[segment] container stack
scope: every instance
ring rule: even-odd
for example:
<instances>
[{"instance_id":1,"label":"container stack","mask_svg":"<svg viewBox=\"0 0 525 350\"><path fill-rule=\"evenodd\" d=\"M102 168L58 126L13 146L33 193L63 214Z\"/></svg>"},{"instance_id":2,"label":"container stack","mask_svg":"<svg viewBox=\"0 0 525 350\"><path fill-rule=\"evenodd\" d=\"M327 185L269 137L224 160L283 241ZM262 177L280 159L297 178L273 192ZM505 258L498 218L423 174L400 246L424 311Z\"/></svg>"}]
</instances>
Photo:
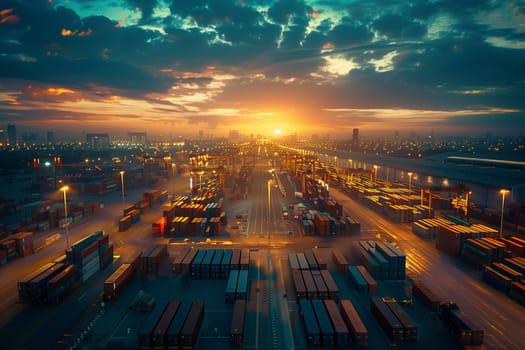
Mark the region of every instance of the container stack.
<instances>
[{"instance_id":1,"label":"container stack","mask_svg":"<svg viewBox=\"0 0 525 350\"><path fill-rule=\"evenodd\" d=\"M354 248L361 262L375 279L380 280L386 279L393 280L401 280L405 278L406 272L406 256L390 243L385 243L378 241L360 241L354 243Z\"/></svg>"},{"instance_id":2,"label":"container stack","mask_svg":"<svg viewBox=\"0 0 525 350\"><path fill-rule=\"evenodd\" d=\"M303 253L290 253L288 257L292 280L296 294L295 295L296 302L302 299L328 299L339 300L339 290L335 282L330 273L326 268L326 263L323 258L318 261L314 253L318 250L308 250Z\"/></svg>"},{"instance_id":3,"label":"container stack","mask_svg":"<svg viewBox=\"0 0 525 350\"><path fill-rule=\"evenodd\" d=\"M33 304L48 304L48 293L47 286L48 282L63 271L66 267L66 263L48 263L35 271L25 278L18 282L18 289L20 301Z\"/></svg>"},{"instance_id":4,"label":"container stack","mask_svg":"<svg viewBox=\"0 0 525 350\"><path fill-rule=\"evenodd\" d=\"M204 302L200 301L189 302L179 301L172 301L168 303L162 302L157 304L140 327L138 333L138 349L192 349L197 341L205 311L204 306Z\"/></svg>"},{"instance_id":5,"label":"container stack","mask_svg":"<svg viewBox=\"0 0 525 350\"><path fill-rule=\"evenodd\" d=\"M449 326L460 345L467 346L471 345L478 346L483 345L484 332L473 320L460 310L458 306L454 303L442 303L440 311L440 315L443 321Z\"/></svg>"},{"instance_id":6,"label":"container stack","mask_svg":"<svg viewBox=\"0 0 525 350\"><path fill-rule=\"evenodd\" d=\"M165 257L167 257L167 245L157 245L152 247L139 257L139 271L146 274L157 274L160 264Z\"/></svg>"},{"instance_id":7,"label":"container stack","mask_svg":"<svg viewBox=\"0 0 525 350\"><path fill-rule=\"evenodd\" d=\"M368 271L363 265L359 265L355 266L348 266L348 275L351 282L357 290L359 294L364 295L372 294L372 295L376 293L378 288L378 284Z\"/></svg>"},{"instance_id":8,"label":"container stack","mask_svg":"<svg viewBox=\"0 0 525 350\"><path fill-rule=\"evenodd\" d=\"M225 292L225 302L230 304L235 302L235 300L239 299L248 300L248 270L231 270L229 276Z\"/></svg>"},{"instance_id":9,"label":"container stack","mask_svg":"<svg viewBox=\"0 0 525 350\"><path fill-rule=\"evenodd\" d=\"M115 301L118 296L124 291L127 284L131 281L134 276L139 264L139 260L142 253L141 251L136 251L128 258L123 261L125 262L105 280L103 290L103 296L105 301Z\"/></svg>"},{"instance_id":10,"label":"container stack","mask_svg":"<svg viewBox=\"0 0 525 350\"><path fill-rule=\"evenodd\" d=\"M497 289L505 293L510 297L520 303L525 305L525 258L521 257L516 257L512 258L505 258L500 262L494 262L484 267L483 276L483 280Z\"/></svg>"}]
</instances>

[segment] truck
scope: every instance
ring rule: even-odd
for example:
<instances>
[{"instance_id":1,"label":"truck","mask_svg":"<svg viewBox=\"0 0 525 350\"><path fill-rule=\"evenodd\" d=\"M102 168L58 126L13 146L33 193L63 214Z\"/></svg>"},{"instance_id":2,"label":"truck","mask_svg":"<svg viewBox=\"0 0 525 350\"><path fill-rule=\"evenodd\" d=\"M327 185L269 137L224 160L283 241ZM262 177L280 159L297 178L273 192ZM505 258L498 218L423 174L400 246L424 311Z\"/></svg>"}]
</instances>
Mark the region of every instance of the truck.
<instances>
[{"instance_id":1,"label":"truck","mask_svg":"<svg viewBox=\"0 0 525 350\"><path fill-rule=\"evenodd\" d=\"M242 348L244 343L244 328L246 309L246 300L242 299L237 299L234 305L231 325L230 332L230 346L235 347Z\"/></svg>"}]
</instances>

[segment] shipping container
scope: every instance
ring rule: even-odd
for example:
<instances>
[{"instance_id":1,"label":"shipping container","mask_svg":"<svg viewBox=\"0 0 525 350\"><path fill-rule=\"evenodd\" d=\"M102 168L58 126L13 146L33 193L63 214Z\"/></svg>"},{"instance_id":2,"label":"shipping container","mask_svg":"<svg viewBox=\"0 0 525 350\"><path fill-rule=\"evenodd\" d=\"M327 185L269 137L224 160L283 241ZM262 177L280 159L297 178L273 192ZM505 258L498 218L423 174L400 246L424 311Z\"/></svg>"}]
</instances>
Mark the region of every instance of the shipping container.
<instances>
[{"instance_id":1,"label":"shipping container","mask_svg":"<svg viewBox=\"0 0 525 350\"><path fill-rule=\"evenodd\" d=\"M230 271L231 261L233 252L231 249L227 249L224 253L221 263L221 267L220 274L221 278L225 279L229 277Z\"/></svg>"},{"instance_id":2,"label":"shipping container","mask_svg":"<svg viewBox=\"0 0 525 350\"><path fill-rule=\"evenodd\" d=\"M191 249L186 256L185 256L181 265L181 273L190 273L191 275L191 268L194 260L198 252L198 249L191 248Z\"/></svg>"},{"instance_id":3,"label":"shipping container","mask_svg":"<svg viewBox=\"0 0 525 350\"><path fill-rule=\"evenodd\" d=\"M292 279L296 294L295 297L297 303L301 299L307 299L308 297L307 291L304 282L301 271L299 270L292 270Z\"/></svg>"},{"instance_id":4,"label":"shipping container","mask_svg":"<svg viewBox=\"0 0 525 350\"><path fill-rule=\"evenodd\" d=\"M301 272L304 282L306 288L307 296L308 299L314 299L318 298L318 294L317 289L314 282L311 271L307 270L301 270Z\"/></svg>"},{"instance_id":5,"label":"shipping container","mask_svg":"<svg viewBox=\"0 0 525 350\"><path fill-rule=\"evenodd\" d=\"M21 301L29 301L30 297L30 282L46 271L53 267L57 263L50 262L39 268L18 282L18 289L19 297Z\"/></svg>"},{"instance_id":6,"label":"shipping container","mask_svg":"<svg viewBox=\"0 0 525 350\"><path fill-rule=\"evenodd\" d=\"M236 290L235 297L237 299L248 299L248 270L240 270L239 273Z\"/></svg>"},{"instance_id":7,"label":"shipping container","mask_svg":"<svg viewBox=\"0 0 525 350\"><path fill-rule=\"evenodd\" d=\"M136 265L124 263L111 275L105 280L104 285L104 301L113 301L121 294L125 287L134 275Z\"/></svg>"},{"instance_id":8,"label":"shipping container","mask_svg":"<svg viewBox=\"0 0 525 350\"><path fill-rule=\"evenodd\" d=\"M191 264L191 277L194 279L200 279L201 277L200 272L201 264L206 254L206 250L204 249L199 249L196 255Z\"/></svg>"},{"instance_id":9,"label":"shipping container","mask_svg":"<svg viewBox=\"0 0 525 350\"><path fill-rule=\"evenodd\" d=\"M369 273L364 266L360 265L355 266L359 272L362 276L366 282L368 286L368 293L370 294L374 294L377 292L378 286L377 282L375 280Z\"/></svg>"},{"instance_id":10,"label":"shipping container","mask_svg":"<svg viewBox=\"0 0 525 350\"><path fill-rule=\"evenodd\" d=\"M329 317L325 307L323 301L319 299L314 299L316 300L312 300L312 306L317 319L320 331L320 341L322 346L332 347L334 344L334 329L332 325Z\"/></svg>"},{"instance_id":11,"label":"shipping container","mask_svg":"<svg viewBox=\"0 0 525 350\"><path fill-rule=\"evenodd\" d=\"M307 345L312 346L319 346L321 333L315 315L312 305L311 301L303 299L299 301L301 316L305 332Z\"/></svg>"},{"instance_id":12,"label":"shipping container","mask_svg":"<svg viewBox=\"0 0 525 350\"><path fill-rule=\"evenodd\" d=\"M319 249L316 248L312 250L312 252L314 255L316 260L319 267L319 269L327 269L327 263L323 256L322 255Z\"/></svg>"},{"instance_id":13,"label":"shipping container","mask_svg":"<svg viewBox=\"0 0 525 350\"><path fill-rule=\"evenodd\" d=\"M225 302L228 303L234 303L234 302L236 298L236 294L237 284L239 276L239 271L241 270L230 270L229 276L225 292Z\"/></svg>"},{"instance_id":14,"label":"shipping container","mask_svg":"<svg viewBox=\"0 0 525 350\"><path fill-rule=\"evenodd\" d=\"M317 290L318 295L317 293L319 299L327 299L330 297L329 292L324 282L324 280L319 270L313 270L312 272L311 270L312 277Z\"/></svg>"},{"instance_id":15,"label":"shipping container","mask_svg":"<svg viewBox=\"0 0 525 350\"><path fill-rule=\"evenodd\" d=\"M297 254L295 253L289 253L288 257L289 265L291 270L299 270L300 268L300 266L297 258Z\"/></svg>"},{"instance_id":16,"label":"shipping container","mask_svg":"<svg viewBox=\"0 0 525 350\"><path fill-rule=\"evenodd\" d=\"M180 338L180 349L192 349L197 341L201 325L204 315L204 301L194 301L190 310L188 314L185 322L181 330L179 340Z\"/></svg>"},{"instance_id":17,"label":"shipping container","mask_svg":"<svg viewBox=\"0 0 525 350\"><path fill-rule=\"evenodd\" d=\"M249 249L242 249L241 252L239 264L239 269L242 270L248 270L250 261L250 253Z\"/></svg>"},{"instance_id":18,"label":"shipping container","mask_svg":"<svg viewBox=\"0 0 525 350\"><path fill-rule=\"evenodd\" d=\"M305 256L304 253L298 253L296 254L300 270L309 270L310 268Z\"/></svg>"},{"instance_id":19,"label":"shipping container","mask_svg":"<svg viewBox=\"0 0 525 350\"><path fill-rule=\"evenodd\" d=\"M240 268L241 250L239 249L233 249L232 255L230 263L230 270L240 270Z\"/></svg>"},{"instance_id":20,"label":"shipping container","mask_svg":"<svg viewBox=\"0 0 525 350\"><path fill-rule=\"evenodd\" d=\"M150 338L151 348L154 349L165 349L165 337L169 327L177 311L180 306L180 301L170 301L167 306L151 334Z\"/></svg>"},{"instance_id":21,"label":"shipping container","mask_svg":"<svg viewBox=\"0 0 525 350\"><path fill-rule=\"evenodd\" d=\"M230 330L230 347L243 347L244 343L244 328L246 308L246 300L242 299L236 300L233 308L233 312L231 325Z\"/></svg>"},{"instance_id":22,"label":"shipping container","mask_svg":"<svg viewBox=\"0 0 525 350\"><path fill-rule=\"evenodd\" d=\"M332 249L332 252L331 252L334 263L336 267L339 272L346 273L348 268L348 261L340 251L336 249Z\"/></svg>"},{"instance_id":23,"label":"shipping container","mask_svg":"<svg viewBox=\"0 0 525 350\"><path fill-rule=\"evenodd\" d=\"M203 279L210 279L211 275L211 263L212 263L215 252L215 250L211 249L207 249L206 252L205 256L203 258L200 268L200 278Z\"/></svg>"},{"instance_id":24,"label":"shipping container","mask_svg":"<svg viewBox=\"0 0 525 350\"><path fill-rule=\"evenodd\" d=\"M383 301L393 313L401 323L403 327L404 336L403 340L408 341L416 341L418 337L418 328L407 313L400 306L395 299L389 298L382 298Z\"/></svg>"},{"instance_id":25,"label":"shipping container","mask_svg":"<svg viewBox=\"0 0 525 350\"><path fill-rule=\"evenodd\" d=\"M423 303L427 307L434 312L439 312L440 306L442 302L441 298L438 297L432 289L425 284L419 280L414 280L412 287L413 294L419 298Z\"/></svg>"},{"instance_id":26,"label":"shipping container","mask_svg":"<svg viewBox=\"0 0 525 350\"><path fill-rule=\"evenodd\" d=\"M341 308L340 310L343 318L350 332L352 340L355 344L362 346L368 346L368 331L354 307L350 300L344 299L340 301Z\"/></svg>"},{"instance_id":27,"label":"shipping container","mask_svg":"<svg viewBox=\"0 0 525 350\"><path fill-rule=\"evenodd\" d=\"M402 324L390 309L383 301L381 298L375 297L371 297L371 311L374 316L377 320L384 331L391 341L395 342L399 341L403 341L404 337L404 332Z\"/></svg>"},{"instance_id":28,"label":"shipping container","mask_svg":"<svg viewBox=\"0 0 525 350\"><path fill-rule=\"evenodd\" d=\"M335 346L346 346L350 344L350 334L348 329L340 313L334 300L328 299L329 300L324 300L324 304L334 330L334 342Z\"/></svg>"},{"instance_id":29,"label":"shipping container","mask_svg":"<svg viewBox=\"0 0 525 350\"><path fill-rule=\"evenodd\" d=\"M318 270L319 268L319 266L313 253L311 250L305 250L304 253L304 255L311 270Z\"/></svg>"},{"instance_id":30,"label":"shipping container","mask_svg":"<svg viewBox=\"0 0 525 350\"><path fill-rule=\"evenodd\" d=\"M191 302L186 302L182 301L179 308L168 329L165 336L165 345L166 349L174 350L179 348L179 336L188 314L191 308L192 304Z\"/></svg>"},{"instance_id":31,"label":"shipping container","mask_svg":"<svg viewBox=\"0 0 525 350\"><path fill-rule=\"evenodd\" d=\"M189 247L185 247L179 254L175 255L175 256L172 262L172 272L175 273L181 273L182 271L182 264L186 255L190 252L191 248Z\"/></svg>"},{"instance_id":32,"label":"shipping container","mask_svg":"<svg viewBox=\"0 0 525 350\"><path fill-rule=\"evenodd\" d=\"M323 268L320 272L323 278L325 284L328 290L329 298L334 300L337 302L339 299L339 289L332 276L328 270L324 269Z\"/></svg>"},{"instance_id":33,"label":"shipping container","mask_svg":"<svg viewBox=\"0 0 525 350\"><path fill-rule=\"evenodd\" d=\"M360 295L364 295L368 294L368 284L357 268L356 266L349 266L348 269L348 275L350 280L352 284Z\"/></svg>"},{"instance_id":34,"label":"shipping container","mask_svg":"<svg viewBox=\"0 0 525 350\"><path fill-rule=\"evenodd\" d=\"M151 349L152 347L151 336L161 316L164 312L168 304L167 302L158 302L153 309L146 319L142 324L138 331L138 345L139 349Z\"/></svg>"},{"instance_id":35,"label":"shipping container","mask_svg":"<svg viewBox=\"0 0 525 350\"><path fill-rule=\"evenodd\" d=\"M455 303L443 303L441 306L440 313L442 318L450 328L455 336L458 342L463 345L483 345L484 331L474 321L459 309Z\"/></svg>"}]
</instances>

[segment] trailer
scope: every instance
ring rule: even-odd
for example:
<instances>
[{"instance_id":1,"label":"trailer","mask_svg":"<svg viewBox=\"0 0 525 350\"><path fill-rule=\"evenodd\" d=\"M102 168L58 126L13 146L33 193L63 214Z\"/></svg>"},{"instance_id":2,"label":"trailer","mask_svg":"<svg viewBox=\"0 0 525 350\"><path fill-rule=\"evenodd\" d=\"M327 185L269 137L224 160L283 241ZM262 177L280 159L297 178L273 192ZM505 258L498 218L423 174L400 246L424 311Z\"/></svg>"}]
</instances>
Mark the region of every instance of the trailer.
<instances>
[{"instance_id":1,"label":"trailer","mask_svg":"<svg viewBox=\"0 0 525 350\"><path fill-rule=\"evenodd\" d=\"M303 322L306 337L307 345L312 346L320 346L320 331L311 302L310 300L303 300L299 300L301 317Z\"/></svg>"},{"instance_id":2,"label":"trailer","mask_svg":"<svg viewBox=\"0 0 525 350\"><path fill-rule=\"evenodd\" d=\"M340 301L341 309L341 313L344 320L350 332L353 342L361 346L368 346L368 331L354 307L350 300L344 299Z\"/></svg>"},{"instance_id":3,"label":"trailer","mask_svg":"<svg viewBox=\"0 0 525 350\"><path fill-rule=\"evenodd\" d=\"M193 261L195 258L199 250L195 249L191 248L191 249L184 258L181 264L181 270L180 268L181 273L190 273L191 275L191 269Z\"/></svg>"},{"instance_id":4,"label":"trailer","mask_svg":"<svg viewBox=\"0 0 525 350\"><path fill-rule=\"evenodd\" d=\"M185 321L180 333L180 349L192 349L197 341L198 336L204 315L204 301L194 301Z\"/></svg>"},{"instance_id":5,"label":"trailer","mask_svg":"<svg viewBox=\"0 0 525 350\"><path fill-rule=\"evenodd\" d=\"M242 348L244 343L244 328L246 309L246 300L242 299L236 300L234 305L231 325L230 332L230 346Z\"/></svg>"},{"instance_id":6,"label":"trailer","mask_svg":"<svg viewBox=\"0 0 525 350\"><path fill-rule=\"evenodd\" d=\"M334 330L334 342L335 346L346 346L350 344L350 334L348 328L345 323L335 301L330 299L328 299L323 301L327 312Z\"/></svg>"},{"instance_id":7,"label":"trailer","mask_svg":"<svg viewBox=\"0 0 525 350\"><path fill-rule=\"evenodd\" d=\"M323 301L319 299L314 299L316 300L312 300L312 306L314 310L319 326L321 335L320 340L322 346L332 347L334 344L334 329L332 325L329 317L325 307Z\"/></svg>"}]
</instances>

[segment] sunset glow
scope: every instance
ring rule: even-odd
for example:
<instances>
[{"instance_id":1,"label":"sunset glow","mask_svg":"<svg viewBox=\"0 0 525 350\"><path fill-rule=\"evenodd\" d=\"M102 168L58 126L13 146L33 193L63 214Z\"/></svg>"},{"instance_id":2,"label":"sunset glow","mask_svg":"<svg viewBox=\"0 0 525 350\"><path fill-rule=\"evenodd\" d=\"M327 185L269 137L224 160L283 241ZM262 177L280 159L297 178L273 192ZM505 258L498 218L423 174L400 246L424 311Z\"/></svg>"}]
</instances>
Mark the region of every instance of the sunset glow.
<instances>
[{"instance_id":1,"label":"sunset glow","mask_svg":"<svg viewBox=\"0 0 525 350\"><path fill-rule=\"evenodd\" d=\"M217 136L225 136L233 129L246 133L277 134L276 128L283 133L348 135L357 127L363 135L390 134L395 129L404 132L451 132L481 134L491 131L500 134L520 135L524 132L525 52L523 12L510 0L489 7L473 2L460 8L443 3L409 2L376 5L367 1L268 1L257 5L253 2L205 2L205 7L192 2L143 2L139 8L135 2L111 3L92 1L90 7L76 0L21 2L9 0L0 6L0 30L3 34L0 49L0 119L4 124L16 123L28 129L43 128L50 122L56 130L67 130L72 122L85 125L86 131L108 131L124 134L123 126L155 135L176 133L193 134L200 129Z\"/></svg>"}]
</instances>

